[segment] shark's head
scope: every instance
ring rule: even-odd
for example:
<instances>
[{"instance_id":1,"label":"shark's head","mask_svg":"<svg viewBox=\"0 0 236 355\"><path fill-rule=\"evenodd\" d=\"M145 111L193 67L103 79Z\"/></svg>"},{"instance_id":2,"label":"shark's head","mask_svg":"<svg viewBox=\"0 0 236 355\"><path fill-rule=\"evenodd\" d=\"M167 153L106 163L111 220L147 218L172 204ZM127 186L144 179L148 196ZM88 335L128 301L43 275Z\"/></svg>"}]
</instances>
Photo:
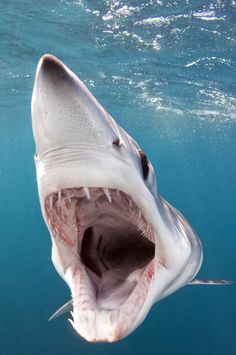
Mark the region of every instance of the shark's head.
<instances>
[{"instance_id":1,"label":"shark's head","mask_svg":"<svg viewBox=\"0 0 236 355\"><path fill-rule=\"evenodd\" d=\"M89 341L116 341L128 335L143 321L153 304L189 282L196 274L200 266L202 258L200 241L181 214L158 195L155 176L151 163L135 141L114 121L77 77L58 59L50 55L44 55L38 64L32 101L32 112L33 128L36 145L36 154L35 158L40 201L43 215L52 239L52 260L58 272L70 287L73 303L73 308L71 324L80 335Z\"/></svg>"}]
</instances>

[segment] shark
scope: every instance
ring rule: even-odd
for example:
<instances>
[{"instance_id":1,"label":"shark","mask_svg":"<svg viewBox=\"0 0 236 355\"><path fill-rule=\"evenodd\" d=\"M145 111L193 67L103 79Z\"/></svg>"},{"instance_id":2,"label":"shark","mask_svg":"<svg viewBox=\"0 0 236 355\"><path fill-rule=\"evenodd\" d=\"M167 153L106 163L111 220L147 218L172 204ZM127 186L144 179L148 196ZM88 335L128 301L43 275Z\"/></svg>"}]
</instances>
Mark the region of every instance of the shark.
<instances>
[{"instance_id":1,"label":"shark","mask_svg":"<svg viewBox=\"0 0 236 355\"><path fill-rule=\"evenodd\" d=\"M131 333L143 322L153 305L187 284L230 284L228 280L201 280L193 279L201 267L203 256L201 242L194 230L179 211L159 195L154 169L147 156L133 138L118 125L75 74L53 55L45 54L38 63L32 97L32 125L36 148L35 161L39 198L43 217L49 231L52 243L52 261L58 273L70 288L71 299L54 314L51 319L71 310L70 323L77 333L89 342L114 342L124 338Z\"/></svg>"}]
</instances>

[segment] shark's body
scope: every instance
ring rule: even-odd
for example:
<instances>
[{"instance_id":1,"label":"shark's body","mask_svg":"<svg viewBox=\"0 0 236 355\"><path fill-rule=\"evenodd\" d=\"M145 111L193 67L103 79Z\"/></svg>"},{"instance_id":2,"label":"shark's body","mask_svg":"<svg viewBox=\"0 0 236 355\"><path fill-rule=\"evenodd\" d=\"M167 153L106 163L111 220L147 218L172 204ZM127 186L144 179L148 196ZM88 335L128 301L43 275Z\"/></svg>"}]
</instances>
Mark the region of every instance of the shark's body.
<instances>
[{"instance_id":1,"label":"shark's body","mask_svg":"<svg viewBox=\"0 0 236 355\"><path fill-rule=\"evenodd\" d=\"M72 301L66 307L73 307L71 323L77 332L88 341L116 341L128 335L143 321L153 304L162 299L193 280L201 265L202 259L202 247L199 239L184 217L173 207L161 198L157 192L155 175L151 164L136 142L113 120L76 76L62 62L50 55L44 55L38 65L32 101L33 128L36 145L36 161L38 189L43 216L52 238L52 260L58 272L68 285L72 295Z\"/></svg>"}]
</instances>

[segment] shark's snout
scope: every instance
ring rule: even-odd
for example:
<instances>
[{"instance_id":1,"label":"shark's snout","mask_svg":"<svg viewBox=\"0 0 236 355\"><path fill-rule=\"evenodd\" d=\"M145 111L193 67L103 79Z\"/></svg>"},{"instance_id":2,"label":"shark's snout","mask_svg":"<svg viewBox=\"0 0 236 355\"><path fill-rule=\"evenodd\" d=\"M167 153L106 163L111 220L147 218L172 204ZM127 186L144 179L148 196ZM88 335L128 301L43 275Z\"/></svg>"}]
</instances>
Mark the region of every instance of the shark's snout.
<instances>
[{"instance_id":1,"label":"shark's snout","mask_svg":"<svg viewBox=\"0 0 236 355\"><path fill-rule=\"evenodd\" d=\"M38 65L35 82L32 101L32 107L33 127L38 155L42 154L46 151L51 150L63 145L66 146L83 143L99 145L105 147L117 138L117 134L112 127L110 123L112 120L106 112L75 74L70 71L62 62L53 56L47 54L42 57Z\"/></svg>"},{"instance_id":2,"label":"shark's snout","mask_svg":"<svg viewBox=\"0 0 236 355\"><path fill-rule=\"evenodd\" d=\"M36 80L40 81L41 78L45 83L54 87L54 91L61 87L61 85L65 85L69 91L69 86L73 91L73 88L79 90L86 90L82 83L69 68L64 65L61 61L54 56L50 54L45 54L40 60L37 69L36 76Z\"/></svg>"},{"instance_id":3,"label":"shark's snout","mask_svg":"<svg viewBox=\"0 0 236 355\"><path fill-rule=\"evenodd\" d=\"M39 72L35 75L38 75L40 71L42 74L49 75L59 77L62 79L68 79L68 74L67 76L68 70L62 62L52 55L48 54L45 54L41 59L38 65L38 69L36 70Z\"/></svg>"}]
</instances>

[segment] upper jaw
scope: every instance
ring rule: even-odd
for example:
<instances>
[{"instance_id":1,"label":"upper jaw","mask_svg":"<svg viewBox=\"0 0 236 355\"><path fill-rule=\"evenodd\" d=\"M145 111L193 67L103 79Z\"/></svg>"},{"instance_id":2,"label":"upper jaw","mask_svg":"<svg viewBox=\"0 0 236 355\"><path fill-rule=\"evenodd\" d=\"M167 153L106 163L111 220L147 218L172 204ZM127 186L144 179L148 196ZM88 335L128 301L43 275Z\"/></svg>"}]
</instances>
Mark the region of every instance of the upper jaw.
<instances>
[{"instance_id":1,"label":"upper jaw","mask_svg":"<svg viewBox=\"0 0 236 355\"><path fill-rule=\"evenodd\" d=\"M75 150L73 154L78 156L73 160L68 156L65 147L61 151L65 150L65 157L59 162L55 156L48 158L44 157L36 162L38 187L39 191L39 196L43 214L45 218L45 200L49 195L66 188L82 187L93 188L103 188L120 190L129 195L139 207L145 217L152 226L156 223L156 220L158 211L156 201L151 193L144 183L134 163L128 156L126 160L121 160L119 156L108 149L103 151L98 149L97 151L93 148L84 155L82 149Z\"/></svg>"}]
</instances>

